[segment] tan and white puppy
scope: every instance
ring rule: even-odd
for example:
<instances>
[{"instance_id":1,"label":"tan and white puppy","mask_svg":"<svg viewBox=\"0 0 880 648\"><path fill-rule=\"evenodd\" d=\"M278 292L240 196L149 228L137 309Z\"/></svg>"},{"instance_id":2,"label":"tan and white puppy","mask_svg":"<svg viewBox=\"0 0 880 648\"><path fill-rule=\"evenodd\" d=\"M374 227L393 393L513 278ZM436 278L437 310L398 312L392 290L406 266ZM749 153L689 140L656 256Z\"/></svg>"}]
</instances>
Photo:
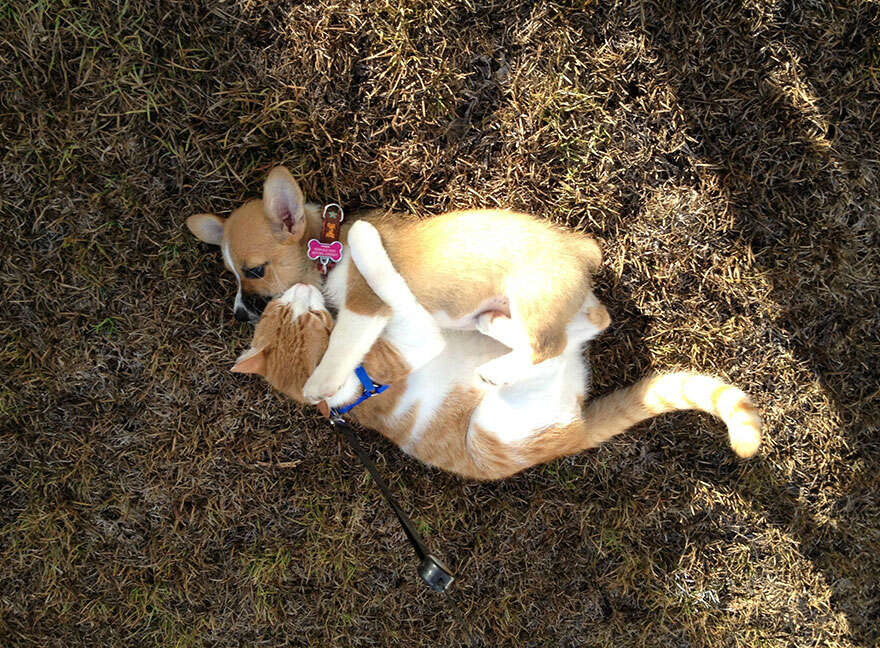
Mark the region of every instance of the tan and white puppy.
<instances>
[{"instance_id":1,"label":"tan and white puppy","mask_svg":"<svg viewBox=\"0 0 880 648\"><path fill-rule=\"evenodd\" d=\"M592 273L602 258L596 241L585 235L560 228L527 215L498 210L476 210L449 213L421 221L373 212L368 221L348 217L342 228L341 240L347 247L341 263L331 270L322 286L327 302L339 312L326 354L303 389L306 400L317 402L333 396L395 316L389 302L407 297L390 287L380 296L365 281L376 246L386 249L396 272L435 323L423 350L426 361L440 350L443 339L435 329L478 329L511 349L476 369L479 378L492 385L514 382L525 369L559 355L568 346L566 327L592 298ZM238 284L236 316L253 320L257 310L248 306L247 295L276 296L286 287L298 282L321 286L321 277L306 252L309 239L319 237L321 206L305 202L300 187L285 168L279 166L267 176L262 201L249 201L225 221L211 213L192 216L186 223L198 238L221 246L226 266L235 274Z\"/></svg>"}]
</instances>

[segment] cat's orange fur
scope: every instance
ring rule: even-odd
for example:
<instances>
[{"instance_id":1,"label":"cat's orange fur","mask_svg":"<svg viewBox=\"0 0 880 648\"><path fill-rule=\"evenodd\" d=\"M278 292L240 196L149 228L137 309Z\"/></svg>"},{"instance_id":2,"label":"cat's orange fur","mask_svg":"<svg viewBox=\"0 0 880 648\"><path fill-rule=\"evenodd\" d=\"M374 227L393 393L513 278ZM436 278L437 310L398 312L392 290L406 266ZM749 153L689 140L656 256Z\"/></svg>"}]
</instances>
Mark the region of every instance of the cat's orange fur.
<instances>
[{"instance_id":1,"label":"cat's orange fur","mask_svg":"<svg viewBox=\"0 0 880 648\"><path fill-rule=\"evenodd\" d=\"M414 423L424 399L401 412L398 406L408 390L418 382L407 366L385 342L366 356L364 366L370 374L392 384L387 391L360 404L348 414L358 423L376 430L423 462L475 479L496 479L506 477L533 465L594 447L646 419L672 410L697 409L716 415L727 423L732 447L742 457L753 455L760 441L760 418L746 395L735 387L706 376L682 373L653 376L587 404L582 410L582 394L577 399L575 417L533 431L519 439L506 439L504 427L475 423L475 412L490 392L467 384L467 380L450 390L438 407L432 412L426 429L412 442ZM305 403L301 389L326 349L332 326L331 316L322 308L312 308L295 317L291 304L276 300L270 303L256 328L251 350L241 357L234 370L263 375L272 386L298 402ZM416 371L428 372L434 370L430 364ZM480 335L476 333L460 333L456 335Z\"/></svg>"}]
</instances>

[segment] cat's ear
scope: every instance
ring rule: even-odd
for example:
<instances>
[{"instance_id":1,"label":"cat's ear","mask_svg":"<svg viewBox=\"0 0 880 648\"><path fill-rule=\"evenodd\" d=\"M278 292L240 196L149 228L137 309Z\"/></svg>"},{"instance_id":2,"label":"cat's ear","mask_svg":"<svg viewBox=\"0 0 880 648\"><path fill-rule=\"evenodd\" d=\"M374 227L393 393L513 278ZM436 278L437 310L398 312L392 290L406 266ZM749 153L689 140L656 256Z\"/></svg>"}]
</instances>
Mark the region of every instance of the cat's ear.
<instances>
[{"instance_id":1,"label":"cat's ear","mask_svg":"<svg viewBox=\"0 0 880 648\"><path fill-rule=\"evenodd\" d=\"M266 372L266 347L250 348L238 357L235 364L231 369L232 372L237 373L256 374L264 376Z\"/></svg>"}]
</instances>

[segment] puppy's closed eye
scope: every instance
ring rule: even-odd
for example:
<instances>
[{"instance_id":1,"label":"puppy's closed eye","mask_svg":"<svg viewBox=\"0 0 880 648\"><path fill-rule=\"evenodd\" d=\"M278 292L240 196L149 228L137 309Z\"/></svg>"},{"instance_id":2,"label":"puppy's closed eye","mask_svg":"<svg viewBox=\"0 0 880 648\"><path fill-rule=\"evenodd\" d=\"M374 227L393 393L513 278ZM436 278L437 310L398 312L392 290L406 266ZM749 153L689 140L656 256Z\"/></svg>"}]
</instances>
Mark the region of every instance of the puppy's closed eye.
<instances>
[{"instance_id":1,"label":"puppy's closed eye","mask_svg":"<svg viewBox=\"0 0 880 648\"><path fill-rule=\"evenodd\" d=\"M243 272L246 277L250 279L260 279L264 277L265 271L266 263L260 265L249 268L244 268Z\"/></svg>"}]
</instances>

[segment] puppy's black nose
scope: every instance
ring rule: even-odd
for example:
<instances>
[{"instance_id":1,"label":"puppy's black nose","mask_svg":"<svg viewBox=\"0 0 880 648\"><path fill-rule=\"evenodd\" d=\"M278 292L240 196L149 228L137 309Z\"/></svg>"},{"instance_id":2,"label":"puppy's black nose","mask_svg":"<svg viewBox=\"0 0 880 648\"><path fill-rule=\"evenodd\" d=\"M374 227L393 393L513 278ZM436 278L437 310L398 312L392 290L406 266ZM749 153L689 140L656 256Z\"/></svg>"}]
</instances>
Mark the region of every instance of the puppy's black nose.
<instances>
[{"instance_id":1,"label":"puppy's black nose","mask_svg":"<svg viewBox=\"0 0 880 648\"><path fill-rule=\"evenodd\" d=\"M242 305L252 319L258 319L264 310L271 298L255 294L243 293L242 296Z\"/></svg>"},{"instance_id":2,"label":"puppy's black nose","mask_svg":"<svg viewBox=\"0 0 880 648\"><path fill-rule=\"evenodd\" d=\"M237 321L242 322L248 322L251 320L251 316L249 312L246 308L242 307L237 307L234 311L234 316Z\"/></svg>"}]
</instances>

